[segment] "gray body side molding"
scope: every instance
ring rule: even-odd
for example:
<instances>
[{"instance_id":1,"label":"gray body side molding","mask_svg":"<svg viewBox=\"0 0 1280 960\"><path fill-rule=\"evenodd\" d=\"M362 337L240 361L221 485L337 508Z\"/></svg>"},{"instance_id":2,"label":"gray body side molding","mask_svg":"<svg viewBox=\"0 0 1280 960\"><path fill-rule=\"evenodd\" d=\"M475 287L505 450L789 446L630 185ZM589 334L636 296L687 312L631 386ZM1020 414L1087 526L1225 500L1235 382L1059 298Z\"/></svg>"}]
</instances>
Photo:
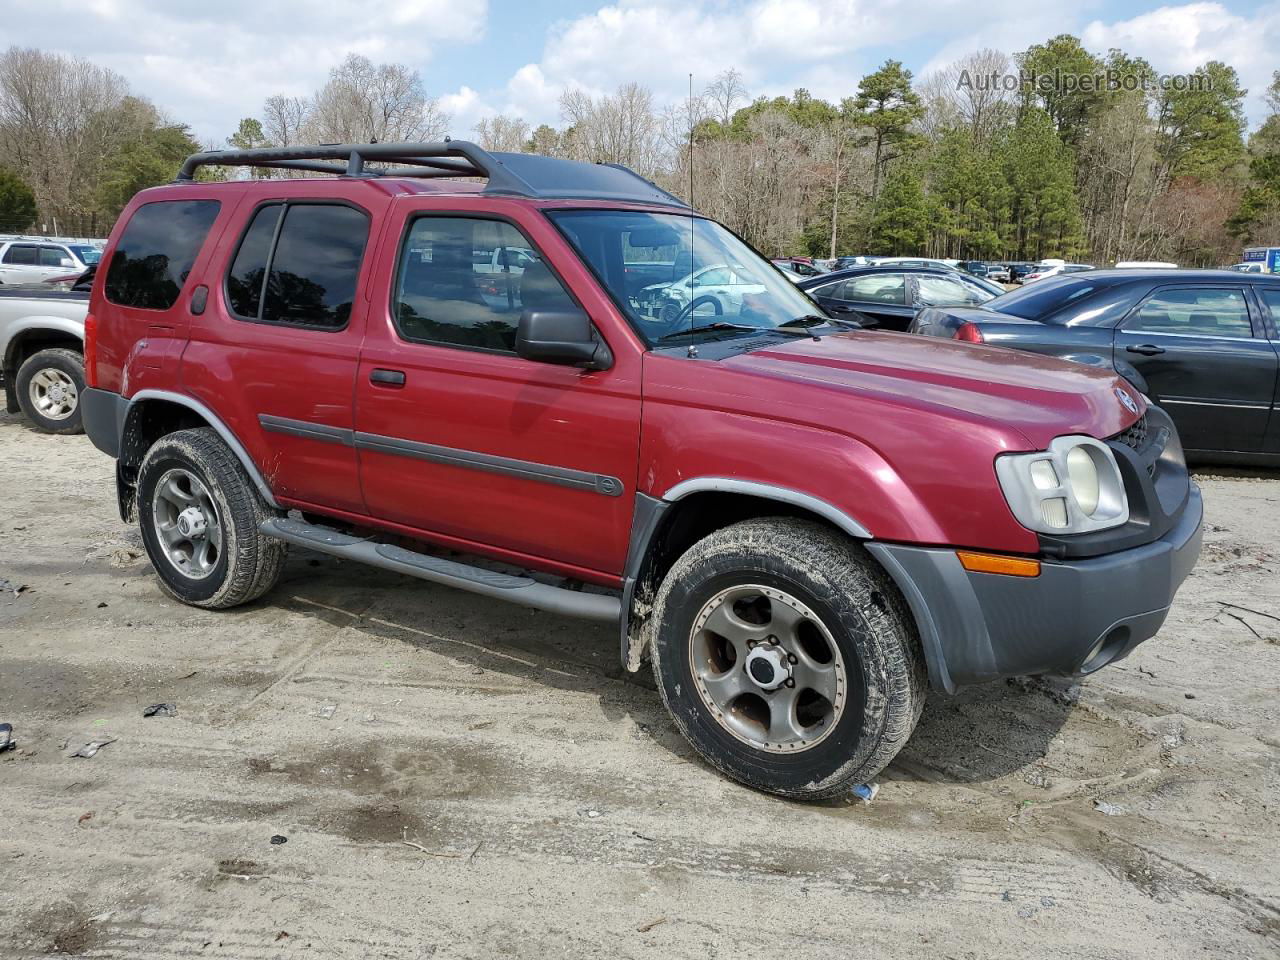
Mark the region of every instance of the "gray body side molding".
<instances>
[{"instance_id":1,"label":"gray body side molding","mask_svg":"<svg viewBox=\"0 0 1280 960\"><path fill-rule=\"evenodd\" d=\"M145 389L130 397L129 408L139 401L151 399L163 400L187 407L202 416L235 454L268 504L277 509L281 509L261 473L245 448L227 426L207 406L187 396L163 390Z\"/></svg>"}]
</instances>

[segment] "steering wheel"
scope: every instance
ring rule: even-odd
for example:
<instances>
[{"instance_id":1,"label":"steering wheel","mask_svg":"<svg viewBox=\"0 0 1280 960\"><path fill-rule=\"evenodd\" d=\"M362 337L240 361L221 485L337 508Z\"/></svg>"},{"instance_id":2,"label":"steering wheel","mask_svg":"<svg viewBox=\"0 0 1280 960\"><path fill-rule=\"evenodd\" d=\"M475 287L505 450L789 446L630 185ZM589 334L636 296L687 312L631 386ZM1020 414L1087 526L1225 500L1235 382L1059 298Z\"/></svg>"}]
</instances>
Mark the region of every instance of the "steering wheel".
<instances>
[{"instance_id":1,"label":"steering wheel","mask_svg":"<svg viewBox=\"0 0 1280 960\"><path fill-rule=\"evenodd\" d=\"M686 305L672 318L666 321L659 319L657 323L664 323L663 327L653 335L658 338L690 329L689 317L697 307L709 305L713 307L715 316L720 317L723 313L723 308L720 302L715 296L705 295L693 299Z\"/></svg>"}]
</instances>

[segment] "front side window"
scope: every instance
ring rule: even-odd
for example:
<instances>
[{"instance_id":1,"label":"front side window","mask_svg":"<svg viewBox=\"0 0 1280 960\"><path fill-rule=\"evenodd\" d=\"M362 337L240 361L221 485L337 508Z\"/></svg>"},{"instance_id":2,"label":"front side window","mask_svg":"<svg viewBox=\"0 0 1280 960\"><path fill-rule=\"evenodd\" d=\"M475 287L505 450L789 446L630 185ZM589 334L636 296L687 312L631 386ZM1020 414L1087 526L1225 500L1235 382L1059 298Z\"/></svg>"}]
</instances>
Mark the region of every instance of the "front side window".
<instances>
[{"instance_id":1,"label":"front side window","mask_svg":"<svg viewBox=\"0 0 1280 960\"><path fill-rule=\"evenodd\" d=\"M28 245L15 245L10 246L3 257L6 264L22 265L36 265L38 261L37 247Z\"/></svg>"},{"instance_id":2,"label":"front side window","mask_svg":"<svg viewBox=\"0 0 1280 960\"><path fill-rule=\"evenodd\" d=\"M982 296L976 287L968 285L961 281L947 277L930 275L919 275L917 279L918 297L920 304L927 306L958 305L981 303L993 299L993 294Z\"/></svg>"},{"instance_id":3,"label":"front side window","mask_svg":"<svg viewBox=\"0 0 1280 960\"><path fill-rule=\"evenodd\" d=\"M1260 289L1255 287L1264 303L1269 310L1273 323L1280 327L1280 289L1270 288L1262 288Z\"/></svg>"},{"instance_id":4,"label":"front side window","mask_svg":"<svg viewBox=\"0 0 1280 960\"><path fill-rule=\"evenodd\" d=\"M408 341L514 353L517 324L524 310L565 311L578 308L541 256L514 226L504 221L460 217L426 216L414 220L402 246L392 309L398 332Z\"/></svg>"},{"instance_id":5,"label":"front side window","mask_svg":"<svg viewBox=\"0 0 1280 960\"><path fill-rule=\"evenodd\" d=\"M1163 334L1176 334L1236 338L1252 338L1252 330L1246 301L1242 291L1229 289L1195 288L1185 288L1161 291L1149 298L1125 324L1125 329L1130 331Z\"/></svg>"},{"instance_id":6,"label":"front side window","mask_svg":"<svg viewBox=\"0 0 1280 960\"><path fill-rule=\"evenodd\" d=\"M340 331L349 322L369 229L369 218L364 212L349 206L313 203L279 203L260 206L242 240L226 280L226 296L233 312L244 319Z\"/></svg>"},{"instance_id":7,"label":"front side window","mask_svg":"<svg viewBox=\"0 0 1280 960\"><path fill-rule=\"evenodd\" d=\"M838 298L851 301L879 303L897 305L905 305L907 301L905 276L901 274L873 274L849 279L845 281L836 294Z\"/></svg>"},{"instance_id":8,"label":"front side window","mask_svg":"<svg viewBox=\"0 0 1280 960\"><path fill-rule=\"evenodd\" d=\"M547 214L578 252L649 346L668 345L675 339L699 330L718 331L717 336L732 337L785 326L817 313L814 303L770 264L728 230L713 221L690 215L614 210L558 210ZM641 261L646 265L644 285L631 282L632 272ZM717 285L706 282L705 275L734 277L733 283ZM649 257L637 255L640 250L653 251Z\"/></svg>"},{"instance_id":9,"label":"front side window","mask_svg":"<svg viewBox=\"0 0 1280 960\"><path fill-rule=\"evenodd\" d=\"M130 219L114 249L105 282L105 291L109 301L123 306L163 310L171 308L177 299L219 211L220 203L212 200L158 201L140 206Z\"/></svg>"},{"instance_id":10,"label":"front side window","mask_svg":"<svg viewBox=\"0 0 1280 960\"><path fill-rule=\"evenodd\" d=\"M98 263L101 258L101 252L98 248L91 246L81 245L72 247L72 250L86 266L92 266Z\"/></svg>"},{"instance_id":11,"label":"front side window","mask_svg":"<svg viewBox=\"0 0 1280 960\"><path fill-rule=\"evenodd\" d=\"M39 252L39 265L45 267L71 266L73 263L69 254L65 249L57 247L40 247Z\"/></svg>"}]
</instances>

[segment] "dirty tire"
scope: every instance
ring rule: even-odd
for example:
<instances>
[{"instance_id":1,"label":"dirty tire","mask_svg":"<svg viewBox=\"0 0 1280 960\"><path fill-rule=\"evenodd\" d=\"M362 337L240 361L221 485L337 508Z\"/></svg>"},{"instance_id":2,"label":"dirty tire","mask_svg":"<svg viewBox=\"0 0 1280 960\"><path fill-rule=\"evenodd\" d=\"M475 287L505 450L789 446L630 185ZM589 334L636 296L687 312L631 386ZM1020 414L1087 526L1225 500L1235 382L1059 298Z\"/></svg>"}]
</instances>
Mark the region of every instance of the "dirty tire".
<instances>
[{"instance_id":1,"label":"dirty tire","mask_svg":"<svg viewBox=\"0 0 1280 960\"><path fill-rule=\"evenodd\" d=\"M14 388L19 406L26 417L41 431L54 434L68 435L84 433L79 400L85 388L82 354L67 348L48 348L31 355L19 368L15 378ZM50 417L41 412L32 399L32 380L45 370L56 376L70 378L76 392L76 401L74 407L68 415L60 419Z\"/></svg>"},{"instance_id":2,"label":"dirty tire","mask_svg":"<svg viewBox=\"0 0 1280 960\"><path fill-rule=\"evenodd\" d=\"M838 531L808 520L779 517L747 520L714 532L691 547L672 567L656 595L651 657L656 684L677 726L706 761L731 778L756 789L796 799L817 800L840 796L856 784L869 782L894 758L913 732L924 704L927 678L915 625L894 584L863 548ZM766 752L734 736L713 716L696 687L690 663L691 631L700 610L716 595L735 584L756 584L786 591L813 611L834 640L848 676L848 697L830 732L811 747L792 753Z\"/></svg>"},{"instance_id":3,"label":"dirty tire","mask_svg":"<svg viewBox=\"0 0 1280 960\"><path fill-rule=\"evenodd\" d=\"M255 600L272 588L279 578L287 553L286 543L258 532L262 520L277 514L263 499L236 456L210 427L178 431L160 438L148 451L138 471L138 513L144 545L165 593L186 604L207 609L225 609ZM207 488L222 527L222 547L210 573L200 580L185 576L169 559L153 524L155 486L168 472L177 468L195 475Z\"/></svg>"}]
</instances>

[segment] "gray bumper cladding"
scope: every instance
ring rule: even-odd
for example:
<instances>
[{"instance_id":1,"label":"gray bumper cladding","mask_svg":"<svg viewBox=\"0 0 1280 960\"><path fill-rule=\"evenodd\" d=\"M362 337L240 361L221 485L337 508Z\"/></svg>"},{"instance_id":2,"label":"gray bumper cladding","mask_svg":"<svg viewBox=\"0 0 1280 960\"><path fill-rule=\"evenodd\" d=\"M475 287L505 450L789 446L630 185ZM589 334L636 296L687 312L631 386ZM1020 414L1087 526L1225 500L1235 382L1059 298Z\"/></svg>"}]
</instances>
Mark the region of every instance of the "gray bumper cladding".
<instances>
[{"instance_id":1,"label":"gray bumper cladding","mask_svg":"<svg viewBox=\"0 0 1280 960\"><path fill-rule=\"evenodd\" d=\"M950 692L966 684L1037 673L1088 673L1122 657L1160 630L1175 594L1199 557L1203 508L1199 491L1193 487L1181 519L1162 539L1143 546L1095 558L1059 563L1043 562L1039 577L1028 578L964 571L954 550L875 543L866 544L901 588L917 621L934 688Z\"/></svg>"}]
</instances>

